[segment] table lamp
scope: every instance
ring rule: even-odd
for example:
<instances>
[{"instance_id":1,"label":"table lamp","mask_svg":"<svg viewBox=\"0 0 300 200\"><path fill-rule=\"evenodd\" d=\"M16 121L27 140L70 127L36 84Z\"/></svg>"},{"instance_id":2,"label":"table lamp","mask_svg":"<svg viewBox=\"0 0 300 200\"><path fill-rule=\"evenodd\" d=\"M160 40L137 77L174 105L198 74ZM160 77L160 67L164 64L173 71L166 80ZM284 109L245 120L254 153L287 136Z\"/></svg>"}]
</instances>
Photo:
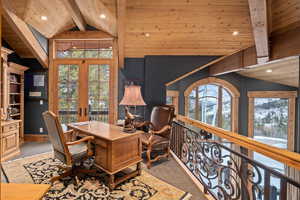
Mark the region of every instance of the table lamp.
<instances>
[{"instance_id":1,"label":"table lamp","mask_svg":"<svg viewBox=\"0 0 300 200\"><path fill-rule=\"evenodd\" d=\"M135 115L134 115L130 113L129 106L134 106L135 108L135 113L136 115L136 106L144 106L146 105L141 94L141 87L137 85L132 84L125 86L125 90L123 98L120 103L120 105L125 105L125 119L123 132L129 132L131 133L136 131L134 124Z\"/></svg>"}]
</instances>

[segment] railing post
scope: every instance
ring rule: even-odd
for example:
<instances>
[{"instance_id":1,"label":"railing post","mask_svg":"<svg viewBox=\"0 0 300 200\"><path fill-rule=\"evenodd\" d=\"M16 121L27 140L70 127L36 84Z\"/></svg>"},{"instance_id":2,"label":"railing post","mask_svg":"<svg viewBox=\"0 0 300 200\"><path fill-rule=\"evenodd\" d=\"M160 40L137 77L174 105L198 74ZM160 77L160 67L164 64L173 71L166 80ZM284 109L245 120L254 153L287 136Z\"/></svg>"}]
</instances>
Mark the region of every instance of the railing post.
<instances>
[{"instance_id":1,"label":"railing post","mask_svg":"<svg viewBox=\"0 0 300 200\"><path fill-rule=\"evenodd\" d=\"M281 178L280 181L280 200L286 200L287 198L287 181L285 179Z\"/></svg>"},{"instance_id":2,"label":"railing post","mask_svg":"<svg viewBox=\"0 0 300 200\"><path fill-rule=\"evenodd\" d=\"M266 171L264 173L264 200L270 200L270 172Z\"/></svg>"}]
</instances>

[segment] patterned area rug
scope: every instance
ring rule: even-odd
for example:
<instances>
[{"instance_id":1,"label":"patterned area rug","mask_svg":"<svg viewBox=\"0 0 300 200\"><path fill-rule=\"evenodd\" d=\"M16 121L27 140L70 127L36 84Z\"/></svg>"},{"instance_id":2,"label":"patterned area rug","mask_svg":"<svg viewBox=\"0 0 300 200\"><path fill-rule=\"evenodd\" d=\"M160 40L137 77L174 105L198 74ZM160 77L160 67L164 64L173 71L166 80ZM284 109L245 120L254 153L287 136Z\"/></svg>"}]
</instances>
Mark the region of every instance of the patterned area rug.
<instances>
[{"instance_id":1,"label":"patterned area rug","mask_svg":"<svg viewBox=\"0 0 300 200\"><path fill-rule=\"evenodd\" d=\"M93 200L99 199L106 200L165 200L187 200L191 198L190 194L183 191L160 180L143 171L141 176L138 176L127 181L120 185L114 190L110 192L105 183L106 173L100 172L94 175L79 177L79 183L74 185L74 179L68 178L55 182L43 199L48 200L68 199ZM3 170L8 179L9 182L18 183L22 183L49 184L49 179L63 172L55 166L62 164L59 160L53 159L51 153L45 153L8 162L2 163Z\"/></svg>"}]
</instances>

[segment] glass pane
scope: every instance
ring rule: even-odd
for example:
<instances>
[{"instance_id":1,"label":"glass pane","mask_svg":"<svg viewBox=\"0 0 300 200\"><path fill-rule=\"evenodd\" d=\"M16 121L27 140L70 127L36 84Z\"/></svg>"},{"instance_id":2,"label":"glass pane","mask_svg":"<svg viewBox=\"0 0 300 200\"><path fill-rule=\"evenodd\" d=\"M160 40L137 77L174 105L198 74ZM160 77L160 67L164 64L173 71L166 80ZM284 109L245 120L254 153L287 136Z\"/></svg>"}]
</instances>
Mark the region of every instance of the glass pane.
<instances>
[{"instance_id":1,"label":"glass pane","mask_svg":"<svg viewBox=\"0 0 300 200\"><path fill-rule=\"evenodd\" d=\"M106 50L101 49L99 52L99 58L112 58L112 49L107 49L109 50L105 49Z\"/></svg>"},{"instance_id":2,"label":"glass pane","mask_svg":"<svg viewBox=\"0 0 300 200\"><path fill-rule=\"evenodd\" d=\"M194 89L190 94L188 100L189 108L188 113L188 117L193 118L191 119L196 119L196 89Z\"/></svg>"},{"instance_id":3,"label":"glass pane","mask_svg":"<svg viewBox=\"0 0 300 200\"><path fill-rule=\"evenodd\" d=\"M59 69L58 72L59 70L58 74L59 72L58 77L59 81L66 81L68 79L69 65L59 65Z\"/></svg>"},{"instance_id":4,"label":"glass pane","mask_svg":"<svg viewBox=\"0 0 300 200\"><path fill-rule=\"evenodd\" d=\"M287 149L287 145L288 121L288 99L276 98L254 98L254 139L267 144L280 148ZM261 154L254 152L253 156L256 161L263 163L267 163L271 168L284 174L286 172L284 164L275 160L269 158ZM280 183L279 179L275 177L271 177L270 183L271 181L272 190L276 191L280 191ZM279 193L273 191L274 199L279 198Z\"/></svg>"},{"instance_id":5,"label":"glass pane","mask_svg":"<svg viewBox=\"0 0 300 200\"><path fill-rule=\"evenodd\" d=\"M78 107L78 93L79 87L78 83L79 73L79 66L77 65L59 65L58 68L58 99L59 97L58 104L58 108L59 118L61 121L63 128L66 128L66 125L69 123L78 121L78 115L77 117Z\"/></svg>"},{"instance_id":6,"label":"glass pane","mask_svg":"<svg viewBox=\"0 0 300 200\"><path fill-rule=\"evenodd\" d=\"M222 88L222 127L220 127L226 130L231 130L231 96L226 89Z\"/></svg>"},{"instance_id":7,"label":"glass pane","mask_svg":"<svg viewBox=\"0 0 300 200\"><path fill-rule=\"evenodd\" d=\"M70 50L71 52L71 57L74 58L84 58L84 50L80 49L74 49Z\"/></svg>"},{"instance_id":8,"label":"glass pane","mask_svg":"<svg viewBox=\"0 0 300 200\"><path fill-rule=\"evenodd\" d=\"M206 98L201 98L199 102L199 120L205 123L215 126L217 126L217 114L218 104L218 100L217 98L209 97L204 97Z\"/></svg>"},{"instance_id":9,"label":"glass pane","mask_svg":"<svg viewBox=\"0 0 300 200\"><path fill-rule=\"evenodd\" d=\"M169 96L167 96L166 99L166 104L169 105L173 105L173 97Z\"/></svg>"},{"instance_id":10,"label":"glass pane","mask_svg":"<svg viewBox=\"0 0 300 200\"><path fill-rule=\"evenodd\" d=\"M97 50L86 50L85 53L85 58L98 58L99 56L99 51Z\"/></svg>"},{"instance_id":11,"label":"glass pane","mask_svg":"<svg viewBox=\"0 0 300 200\"><path fill-rule=\"evenodd\" d=\"M92 120L108 122L109 106L109 74L110 72L109 65L102 65L92 64L94 65L89 65L89 119Z\"/></svg>"},{"instance_id":12,"label":"glass pane","mask_svg":"<svg viewBox=\"0 0 300 200\"><path fill-rule=\"evenodd\" d=\"M218 98L218 89L219 87L215 85L209 84L205 86L206 88L204 97L205 96L209 96Z\"/></svg>"},{"instance_id":13,"label":"glass pane","mask_svg":"<svg viewBox=\"0 0 300 200\"><path fill-rule=\"evenodd\" d=\"M97 80L99 75L97 74L99 74L98 65L89 65L89 81L92 81Z\"/></svg>"},{"instance_id":14,"label":"glass pane","mask_svg":"<svg viewBox=\"0 0 300 200\"><path fill-rule=\"evenodd\" d=\"M288 115L288 99L274 98L255 98L254 101L254 139L267 144L286 149L287 147L288 120L289 116Z\"/></svg>"}]
</instances>

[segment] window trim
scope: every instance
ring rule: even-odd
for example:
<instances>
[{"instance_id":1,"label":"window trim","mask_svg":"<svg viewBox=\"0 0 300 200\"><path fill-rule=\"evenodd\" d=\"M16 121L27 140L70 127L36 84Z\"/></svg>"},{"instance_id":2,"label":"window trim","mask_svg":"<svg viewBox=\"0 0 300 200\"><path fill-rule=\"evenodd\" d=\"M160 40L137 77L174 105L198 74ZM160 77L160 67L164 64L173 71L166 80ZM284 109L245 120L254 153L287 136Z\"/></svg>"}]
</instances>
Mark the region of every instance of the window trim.
<instances>
[{"instance_id":1,"label":"window trim","mask_svg":"<svg viewBox=\"0 0 300 200\"><path fill-rule=\"evenodd\" d=\"M289 115L288 124L288 146L287 150L294 151L295 145L295 129L296 103L297 91L251 91L249 92L248 93L248 137L249 137L253 138L254 126L254 99L257 98L283 98L288 99L288 117Z\"/></svg>"},{"instance_id":2,"label":"window trim","mask_svg":"<svg viewBox=\"0 0 300 200\"><path fill-rule=\"evenodd\" d=\"M189 108L188 101L189 96L193 89L200 86L209 84L213 84L218 86L222 86L224 88L228 91L232 98L231 113L232 119L231 117L231 122L232 132L238 132L238 119L239 101L240 93L236 87L230 83L222 79L220 79L213 77L207 77L209 78L202 79L197 81L192 84L186 89L184 93L185 99L185 116L187 116Z\"/></svg>"},{"instance_id":3,"label":"window trim","mask_svg":"<svg viewBox=\"0 0 300 200\"><path fill-rule=\"evenodd\" d=\"M174 103L173 101L175 109L175 114L178 114L179 112L179 91L173 90L166 90L166 97L170 97L174 98Z\"/></svg>"}]
</instances>

